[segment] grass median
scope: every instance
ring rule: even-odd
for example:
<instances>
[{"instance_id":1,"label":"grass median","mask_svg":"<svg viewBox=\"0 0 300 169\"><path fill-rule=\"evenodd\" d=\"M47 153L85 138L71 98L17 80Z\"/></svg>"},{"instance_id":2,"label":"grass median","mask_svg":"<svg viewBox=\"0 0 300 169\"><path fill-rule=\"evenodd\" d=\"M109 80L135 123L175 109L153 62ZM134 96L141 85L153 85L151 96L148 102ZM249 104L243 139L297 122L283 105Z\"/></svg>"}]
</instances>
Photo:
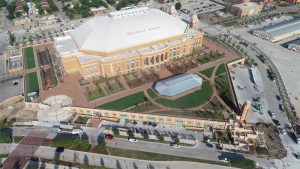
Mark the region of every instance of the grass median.
<instances>
[{"instance_id":1,"label":"grass median","mask_svg":"<svg viewBox=\"0 0 300 169\"><path fill-rule=\"evenodd\" d=\"M113 101L99 106L96 108L99 108L111 110L122 110L131 107L135 106L146 101L147 99L143 92L139 92L134 94L133 94Z\"/></svg>"}]
</instances>

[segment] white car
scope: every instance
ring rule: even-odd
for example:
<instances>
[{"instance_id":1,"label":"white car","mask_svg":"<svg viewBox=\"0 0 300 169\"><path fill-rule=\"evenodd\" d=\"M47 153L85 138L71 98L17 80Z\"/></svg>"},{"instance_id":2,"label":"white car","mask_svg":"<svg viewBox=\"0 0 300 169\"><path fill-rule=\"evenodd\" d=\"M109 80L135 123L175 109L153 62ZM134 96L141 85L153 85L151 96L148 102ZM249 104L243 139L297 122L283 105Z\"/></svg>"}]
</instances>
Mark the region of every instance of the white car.
<instances>
[{"instance_id":1,"label":"white car","mask_svg":"<svg viewBox=\"0 0 300 169\"><path fill-rule=\"evenodd\" d=\"M171 147L176 148L180 148L180 145L175 143L171 143L171 145L170 143Z\"/></svg>"},{"instance_id":2,"label":"white car","mask_svg":"<svg viewBox=\"0 0 300 169\"><path fill-rule=\"evenodd\" d=\"M220 161L227 163L229 162L227 158L222 158L224 159L220 159Z\"/></svg>"},{"instance_id":3,"label":"white car","mask_svg":"<svg viewBox=\"0 0 300 169\"><path fill-rule=\"evenodd\" d=\"M128 141L131 142L138 142L136 138L129 138Z\"/></svg>"},{"instance_id":4,"label":"white car","mask_svg":"<svg viewBox=\"0 0 300 169\"><path fill-rule=\"evenodd\" d=\"M280 128L280 132L284 135L288 134L287 133L287 131L285 129L281 128Z\"/></svg>"}]
</instances>

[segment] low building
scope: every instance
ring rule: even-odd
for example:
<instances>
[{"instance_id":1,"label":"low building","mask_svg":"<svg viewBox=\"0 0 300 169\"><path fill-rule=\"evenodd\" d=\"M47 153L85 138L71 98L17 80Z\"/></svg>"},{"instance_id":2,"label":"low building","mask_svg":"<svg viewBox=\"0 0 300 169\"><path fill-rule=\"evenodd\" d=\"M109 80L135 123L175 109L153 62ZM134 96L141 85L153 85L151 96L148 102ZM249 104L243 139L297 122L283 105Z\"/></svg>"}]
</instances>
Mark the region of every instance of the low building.
<instances>
[{"instance_id":1,"label":"low building","mask_svg":"<svg viewBox=\"0 0 300 169\"><path fill-rule=\"evenodd\" d=\"M107 8L100 6L102 7L95 8L97 7L94 7L90 8L91 12L94 14L96 14L100 12L106 13L107 12Z\"/></svg>"},{"instance_id":2,"label":"low building","mask_svg":"<svg viewBox=\"0 0 300 169\"><path fill-rule=\"evenodd\" d=\"M252 2L246 2L248 3L244 3L233 5L231 7L231 13L236 16L241 17L247 17L257 15L259 15L263 7L263 5Z\"/></svg>"},{"instance_id":3,"label":"low building","mask_svg":"<svg viewBox=\"0 0 300 169\"><path fill-rule=\"evenodd\" d=\"M196 88L200 88L202 84L202 78L195 74L179 74L181 75L173 76L173 77L158 81L154 87L157 92L161 95L171 97L185 92Z\"/></svg>"},{"instance_id":4,"label":"low building","mask_svg":"<svg viewBox=\"0 0 300 169\"><path fill-rule=\"evenodd\" d=\"M295 3L293 4L297 3L300 3L300 0L286 0L286 2L291 3Z\"/></svg>"},{"instance_id":5,"label":"low building","mask_svg":"<svg viewBox=\"0 0 300 169\"><path fill-rule=\"evenodd\" d=\"M257 29L253 31L253 35L256 36L260 37L260 38L268 40L272 42L277 42L284 39L300 34L300 18L296 18L289 20L285 21L272 25Z\"/></svg>"},{"instance_id":6,"label":"low building","mask_svg":"<svg viewBox=\"0 0 300 169\"><path fill-rule=\"evenodd\" d=\"M17 18L13 20L15 26L27 24L29 24L33 21L29 18L27 17L19 17L21 18Z\"/></svg>"},{"instance_id":7,"label":"low building","mask_svg":"<svg viewBox=\"0 0 300 169\"><path fill-rule=\"evenodd\" d=\"M42 0L41 4L41 8L45 11L49 8L48 0Z\"/></svg>"},{"instance_id":8,"label":"low building","mask_svg":"<svg viewBox=\"0 0 300 169\"><path fill-rule=\"evenodd\" d=\"M16 5L15 12L17 13L18 12L23 16L27 15L26 14L25 10L24 9L24 4L22 0L17 0L15 1Z\"/></svg>"},{"instance_id":9,"label":"low building","mask_svg":"<svg viewBox=\"0 0 300 169\"><path fill-rule=\"evenodd\" d=\"M38 24L41 26L49 25L52 24L57 23L58 20L57 19L54 15L48 15L50 16L45 16L38 19Z\"/></svg>"},{"instance_id":10,"label":"low building","mask_svg":"<svg viewBox=\"0 0 300 169\"><path fill-rule=\"evenodd\" d=\"M293 50L294 51L300 52L300 38L297 38L297 39L290 41L282 45L285 47L289 49L289 50Z\"/></svg>"},{"instance_id":11,"label":"low building","mask_svg":"<svg viewBox=\"0 0 300 169\"><path fill-rule=\"evenodd\" d=\"M239 147L244 149L248 149L249 147L254 145L257 146L265 146L264 133L257 130L257 128L252 124L247 124L236 122L233 123L228 126L228 131L230 135L233 140L233 144L238 146Z\"/></svg>"}]
</instances>

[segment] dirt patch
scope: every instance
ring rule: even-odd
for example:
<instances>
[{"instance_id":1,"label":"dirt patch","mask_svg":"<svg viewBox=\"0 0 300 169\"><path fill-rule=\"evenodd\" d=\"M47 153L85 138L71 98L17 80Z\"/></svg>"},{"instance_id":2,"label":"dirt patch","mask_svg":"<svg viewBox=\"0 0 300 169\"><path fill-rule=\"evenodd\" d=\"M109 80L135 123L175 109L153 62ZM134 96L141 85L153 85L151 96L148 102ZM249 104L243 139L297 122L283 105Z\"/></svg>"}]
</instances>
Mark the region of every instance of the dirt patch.
<instances>
[{"instance_id":1,"label":"dirt patch","mask_svg":"<svg viewBox=\"0 0 300 169\"><path fill-rule=\"evenodd\" d=\"M277 127L271 124L258 124L257 126L258 130L263 131L264 133L264 137L266 141L266 144L271 156L276 159L281 159L287 156L287 151L284 146L280 139L279 134Z\"/></svg>"}]
</instances>

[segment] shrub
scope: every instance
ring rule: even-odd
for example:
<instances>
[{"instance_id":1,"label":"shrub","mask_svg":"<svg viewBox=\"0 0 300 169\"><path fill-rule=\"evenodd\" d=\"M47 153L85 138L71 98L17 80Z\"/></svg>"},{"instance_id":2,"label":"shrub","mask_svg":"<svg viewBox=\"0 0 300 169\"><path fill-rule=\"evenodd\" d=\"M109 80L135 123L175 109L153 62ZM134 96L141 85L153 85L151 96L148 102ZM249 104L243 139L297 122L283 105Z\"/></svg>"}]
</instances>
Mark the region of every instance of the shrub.
<instances>
[{"instance_id":1,"label":"shrub","mask_svg":"<svg viewBox=\"0 0 300 169\"><path fill-rule=\"evenodd\" d=\"M148 140L149 139L149 135L146 133L143 135L144 139Z\"/></svg>"}]
</instances>

